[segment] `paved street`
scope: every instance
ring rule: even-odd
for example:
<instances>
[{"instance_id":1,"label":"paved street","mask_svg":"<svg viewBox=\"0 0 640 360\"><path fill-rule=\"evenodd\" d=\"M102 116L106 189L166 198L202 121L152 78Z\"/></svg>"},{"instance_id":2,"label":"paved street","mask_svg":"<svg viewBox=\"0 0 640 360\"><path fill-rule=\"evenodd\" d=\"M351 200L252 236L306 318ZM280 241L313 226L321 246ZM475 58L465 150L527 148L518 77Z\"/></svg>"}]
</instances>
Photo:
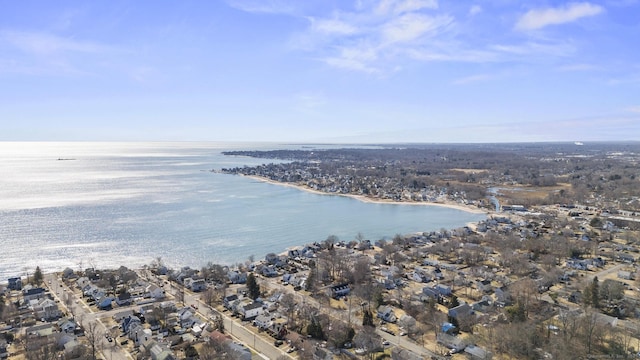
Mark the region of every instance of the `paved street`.
<instances>
[{"instance_id":1,"label":"paved street","mask_svg":"<svg viewBox=\"0 0 640 360\"><path fill-rule=\"evenodd\" d=\"M91 323L97 324L99 336L98 348L106 360L133 360L132 356L115 341L109 343L104 335L109 333L109 329L101 322L99 318L110 317L117 313L133 307L121 307L107 311L93 312L87 304L53 274L44 276L51 292L63 307L69 306L68 312L74 314L75 318L80 321L83 328L87 329ZM210 320L213 315L222 317L226 333L230 335L251 348L265 359L275 359L282 357L293 359L283 348L275 347L271 338L266 338L256 333L256 329L210 307L200 300L200 295L185 290L184 295L184 303L188 306L193 305L197 307L197 311L203 318ZM377 330L378 335L392 344L403 347L418 355L429 358L437 354L403 337L393 335ZM347 312L329 308L325 306L320 306L315 299L310 299L284 286L267 281L261 282L270 288L293 294L297 302L311 302L335 318L346 320ZM180 290L172 285L165 288L174 297ZM67 296L71 296L71 301L65 301ZM353 314L351 321L357 321Z\"/></svg>"},{"instance_id":2,"label":"paved street","mask_svg":"<svg viewBox=\"0 0 640 360\"><path fill-rule=\"evenodd\" d=\"M75 293L59 280L55 274L47 274L44 281L48 285L52 295L59 301L60 305L66 309L68 313L73 314L75 319L79 322L83 329L88 329L92 323L97 325L98 341L97 349L103 356L107 360L133 360L133 357L115 341L109 343L105 337L109 332L105 325L98 318L108 316L105 312L93 313L89 307L84 302L82 298L77 297ZM65 302L66 297L71 296L72 302ZM67 308L67 303L69 303L70 308ZM122 309L117 310L122 311Z\"/></svg>"},{"instance_id":3,"label":"paved street","mask_svg":"<svg viewBox=\"0 0 640 360\"><path fill-rule=\"evenodd\" d=\"M273 341L270 337L266 339L256 333L256 329L249 326L245 326L238 320L216 310L212 309L200 300L200 295L185 291L184 296L184 301L186 305L197 304L199 314L209 320L212 315L221 316L224 323L225 333L229 334L236 338L241 342L251 348L256 352L260 354L266 359L277 359L283 356L286 358L294 359L282 349L274 346ZM171 285L170 290L174 295L179 290Z\"/></svg>"},{"instance_id":4,"label":"paved street","mask_svg":"<svg viewBox=\"0 0 640 360\"><path fill-rule=\"evenodd\" d=\"M334 309L327 306L323 306L316 300L312 298L306 297L294 290L289 286L285 286L268 280L264 280L260 283L271 290L276 290L283 292L292 294L298 303L304 303L305 301L313 306L318 308L323 312L336 319L339 319L346 322L350 321L355 322L361 321L361 319L355 316L354 312L360 308L360 304L350 304L351 311L340 310ZM425 358L435 357L439 358L435 353L418 344L403 337L391 335L378 329L376 331L384 340L388 340L392 345L397 345Z\"/></svg>"}]
</instances>

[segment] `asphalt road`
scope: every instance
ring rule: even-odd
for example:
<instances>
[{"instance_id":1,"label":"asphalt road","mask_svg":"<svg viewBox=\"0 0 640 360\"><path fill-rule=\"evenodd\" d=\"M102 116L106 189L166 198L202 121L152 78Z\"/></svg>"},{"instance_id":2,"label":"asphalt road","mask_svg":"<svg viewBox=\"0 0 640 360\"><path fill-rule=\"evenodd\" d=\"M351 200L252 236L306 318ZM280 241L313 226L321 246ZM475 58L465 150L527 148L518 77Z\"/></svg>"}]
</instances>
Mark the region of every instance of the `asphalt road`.
<instances>
[{"instance_id":1,"label":"asphalt road","mask_svg":"<svg viewBox=\"0 0 640 360\"><path fill-rule=\"evenodd\" d=\"M200 296L185 289L184 298L184 303L189 306L192 305L197 305L199 314L206 319L210 319L212 315L221 316L224 324L225 332L252 349L266 359L277 359L283 356L286 358L293 359L290 355L285 352L282 348L274 347L272 338L264 339L261 335L256 333L257 329L250 326L246 326L238 320L216 310L212 309L200 300ZM173 295L179 290L172 285L169 290Z\"/></svg>"},{"instance_id":2,"label":"asphalt road","mask_svg":"<svg viewBox=\"0 0 640 360\"><path fill-rule=\"evenodd\" d=\"M48 285L51 293L59 302L60 306L64 307L68 313L74 314L74 318L79 322L83 329L88 329L91 323L97 324L98 340L97 348L99 353L101 353L104 359L109 360L134 360L128 351L122 348L116 341L109 342L104 335L110 332L98 318L106 316L104 312L93 313L89 307L84 303L83 299L79 298L75 293L62 282L58 278L55 274L48 274L44 276L46 284ZM68 309L64 300L68 295L73 299L70 305Z\"/></svg>"}]
</instances>

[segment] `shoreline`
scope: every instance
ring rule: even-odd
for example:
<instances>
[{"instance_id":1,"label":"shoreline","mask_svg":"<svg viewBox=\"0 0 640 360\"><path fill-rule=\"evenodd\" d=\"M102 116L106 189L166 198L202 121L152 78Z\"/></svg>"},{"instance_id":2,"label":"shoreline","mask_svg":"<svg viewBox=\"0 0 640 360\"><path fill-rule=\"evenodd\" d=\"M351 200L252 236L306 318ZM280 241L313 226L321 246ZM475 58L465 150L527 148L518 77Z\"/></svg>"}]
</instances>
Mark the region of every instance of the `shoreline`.
<instances>
[{"instance_id":1,"label":"shoreline","mask_svg":"<svg viewBox=\"0 0 640 360\"><path fill-rule=\"evenodd\" d=\"M376 204L404 205L419 206L435 206L448 208L475 214L490 214L490 211L470 206L453 203L416 202L414 201L408 202L378 199L374 199L363 195L347 194L329 193L313 189L306 186L294 183L286 183L273 180L255 175L245 175L239 174L239 175L259 181L271 184L293 188L315 194L322 195L341 196L351 198L362 202Z\"/></svg>"}]
</instances>

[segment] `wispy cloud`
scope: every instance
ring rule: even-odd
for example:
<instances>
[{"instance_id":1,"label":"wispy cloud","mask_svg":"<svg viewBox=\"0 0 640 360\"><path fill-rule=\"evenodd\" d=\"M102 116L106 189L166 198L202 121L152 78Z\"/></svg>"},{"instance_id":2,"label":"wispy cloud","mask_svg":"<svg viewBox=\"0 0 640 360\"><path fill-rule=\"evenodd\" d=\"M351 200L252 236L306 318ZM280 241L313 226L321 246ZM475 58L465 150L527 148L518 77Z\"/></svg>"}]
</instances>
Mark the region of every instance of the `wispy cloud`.
<instances>
[{"instance_id":1,"label":"wispy cloud","mask_svg":"<svg viewBox=\"0 0 640 360\"><path fill-rule=\"evenodd\" d=\"M377 49L364 45L359 46L349 47L342 47L336 55L323 58L322 61L331 66L347 70L353 70L368 73L379 73L381 70L373 65L378 57L378 53Z\"/></svg>"},{"instance_id":2,"label":"wispy cloud","mask_svg":"<svg viewBox=\"0 0 640 360\"><path fill-rule=\"evenodd\" d=\"M461 78L460 78L453 81L452 84L457 85L465 85L465 84L481 82L490 80L490 79L494 77L488 74L478 74L470 76Z\"/></svg>"},{"instance_id":3,"label":"wispy cloud","mask_svg":"<svg viewBox=\"0 0 640 360\"><path fill-rule=\"evenodd\" d=\"M569 64L563 65L558 67L557 70L565 72L571 72L588 71L597 70L599 67L595 65L591 64L582 63L578 63L576 64Z\"/></svg>"},{"instance_id":4,"label":"wispy cloud","mask_svg":"<svg viewBox=\"0 0 640 360\"><path fill-rule=\"evenodd\" d=\"M303 50L322 53L318 58L326 64L340 69L374 73L394 71L401 65L394 63L414 49L419 47L430 39L436 39L456 22L452 16L445 14L431 14L438 6L437 2L430 0L383 0L375 3L361 3L355 11L333 11L329 17L318 16L307 18L310 25L303 33L296 35L294 45Z\"/></svg>"},{"instance_id":5,"label":"wispy cloud","mask_svg":"<svg viewBox=\"0 0 640 360\"><path fill-rule=\"evenodd\" d=\"M640 105L636 105L638 106L632 106L627 108L626 111L629 112L633 113L640 114Z\"/></svg>"},{"instance_id":6,"label":"wispy cloud","mask_svg":"<svg viewBox=\"0 0 640 360\"><path fill-rule=\"evenodd\" d=\"M456 62L479 63L506 62L541 62L548 63L558 58L567 58L577 53L579 41L537 37L533 39L519 34L513 37L512 28L504 28L502 33L494 33L493 27L487 36L476 36L474 28L479 24L487 21L477 14L485 12L481 5L452 6L442 9L436 0L359 0L352 6L334 7L309 14L295 1L277 0L227 0L236 8L251 12L272 13L285 13L308 21L307 26L291 35L289 44L292 49L312 53L311 58L317 59L330 66L345 70L382 74L391 73L405 66L407 62ZM602 11L603 7L582 2L556 8L534 9L522 16L517 25L518 29L538 29L549 25L574 21L582 17L594 15Z\"/></svg>"},{"instance_id":7,"label":"wispy cloud","mask_svg":"<svg viewBox=\"0 0 640 360\"><path fill-rule=\"evenodd\" d=\"M422 14L410 13L398 17L384 24L380 29L383 40L386 44L401 43L411 42L418 39L427 34L435 35L453 23L453 18L449 16L430 16Z\"/></svg>"},{"instance_id":8,"label":"wispy cloud","mask_svg":"<svg viewBox=\"0 0 640 360\"><path fill-rule=\"evenodd\" d=\"M425 9L438 9L438 4L436 0L382 0L378 5L375 12L378 14L388 15L390 14L397 15L409 12L413 12L418 11Z\"/></svg>"},{"instance_id":9,"label":"wispy cloud","mask_svg":"<svg viewBox=\"0 0 640 360\"><path fill-rule=\"evenodd\" d=\"M47 33L38 32L6 31L0 31L0 38L18 48L26 52L44 55L67 52L94 53L106 52L114 48L105 45L89 41L76 40L72 38L64 37Z\"/></svg>"},{"instance_id":10,"label":"wispy cloud","mask_svg":"<svg viewBox=\"0 0 640 360\"><path fill-rule=\"evenodd\" d=\"M598 15L604 11L604 7L586 2L574 3L559 7L552 7L541 9L533 9L524 14L517 22L515 28L523 31L540 29L552 25L556 25L573 22L581 18Z\"/></svg>"},{"instance_id":11,"label":"wispy cloud","mask_svg":"<svg viewBox=\"0 0 640 360\"><path fill-rule=\"evenodd\" d=\"M230 6L245 12L274 14L291 14L295 12L295 7L292 2L284 0L227 0L227 2Z\"/></svg>"},{"instance_id":12,"label":"wispy cloud","mask_svg":"<svg viewBox=\"0 0 640 360\"><path fill-rule=\"evenodd\" d=\"M470 16L474 16L482 12L482 7L478 5L473 5L469 10L469 14Z\"/></svg>"},{"instance_id":13,"label":"wispy cloud","mask_svg":"<svg viewBox=\"0 0 640 360\"><path fill-rule=\"evenodd\" d=\"M311 23L311 27L314 32L327 34L330 35L350 35L354 34L358 32L358 28L353 25L343 21L335 19L317 19L309 17L308 19Z\"/></svg>"}]
</instances>

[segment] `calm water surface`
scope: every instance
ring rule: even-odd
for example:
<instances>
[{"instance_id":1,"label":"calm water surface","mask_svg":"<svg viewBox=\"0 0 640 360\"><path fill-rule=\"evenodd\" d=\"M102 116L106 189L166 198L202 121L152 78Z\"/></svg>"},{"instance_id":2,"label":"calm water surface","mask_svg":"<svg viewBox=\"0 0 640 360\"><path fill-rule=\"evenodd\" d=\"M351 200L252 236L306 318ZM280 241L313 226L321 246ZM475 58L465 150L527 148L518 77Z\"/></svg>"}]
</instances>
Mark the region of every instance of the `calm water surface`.
<instances>
[{"instance_id":1,"label":"calm water surface","mask_svg":"<svg viewBox=\"0 0 640 360\"><path fill-rule=\"evenodd\" d=\"M270 149L299 147L273 144L207 143L72 143L0 142L0 283L11 276L24 275L39 266L46 271L93 266L102 267L138 267L160 257L170 265L199 267L209 262L231 264L244 261L252 254L258 259L270 252L279 253L288 247L326 239L330 235L336 235L342 240L352 240L358 232L373 240L408 233L458 227L470 222L482 220L486 216L438 207L364 203L350 198L314 194L287 187L270 184L238 176L213 173L208 170L236 166L261 164L269 160L222 156L221 151L233 149Z\"/></svg>"}]
</instances>

